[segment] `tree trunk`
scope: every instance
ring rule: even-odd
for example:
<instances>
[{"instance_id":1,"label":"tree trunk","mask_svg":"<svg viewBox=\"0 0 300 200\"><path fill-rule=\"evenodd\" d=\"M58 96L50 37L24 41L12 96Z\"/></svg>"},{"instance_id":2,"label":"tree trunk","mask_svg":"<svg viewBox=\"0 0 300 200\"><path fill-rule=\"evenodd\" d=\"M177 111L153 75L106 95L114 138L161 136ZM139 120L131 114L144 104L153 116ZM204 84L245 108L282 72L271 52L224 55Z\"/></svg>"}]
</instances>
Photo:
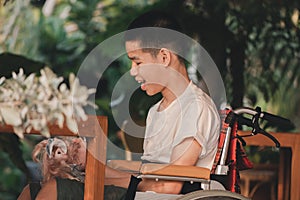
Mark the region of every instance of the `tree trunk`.
<instances>
[{"instance_id":1,"label":"tree trunk","mask_svg":"<svg viewBox=\"0 0 300 200\"><path fill-rule=\"evenodd\" d=\"M231 71L230 71L232 78L232 100L231 105L233 109L243 106L243 100L245 87L244 84L244 77L245 55L245 42L242 38L238 40L234 40L231 47L230 58L230 67Z\"/></svg>"}]
</instances>

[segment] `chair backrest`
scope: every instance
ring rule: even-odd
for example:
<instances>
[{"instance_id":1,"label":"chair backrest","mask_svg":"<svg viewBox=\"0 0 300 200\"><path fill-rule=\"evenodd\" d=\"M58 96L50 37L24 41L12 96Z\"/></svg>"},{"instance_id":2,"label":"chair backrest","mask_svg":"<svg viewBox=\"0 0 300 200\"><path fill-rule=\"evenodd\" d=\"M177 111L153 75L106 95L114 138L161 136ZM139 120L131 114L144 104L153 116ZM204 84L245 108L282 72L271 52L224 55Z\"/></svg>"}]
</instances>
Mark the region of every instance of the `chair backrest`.
<instances>
[{"instance_id":1,"label":"chair backrest","mask_svg":"<svg viewBox=\"0 0 300 200\"><path fill-rule=\"evenodd\" d=\"M84 196L84 200L92 200L96 199L103 200L104 194L104 178L105 172L106 150L106 140L108 124L107 117L103 116L97 116L89 115L87 121L78 122L78 133L81 136L88 137L88 148L87 155L85 183ZM56 125L49 125L49 129L51 136L76 136L77 134L75 134L68 129L67 126L60 128ZM13 127L5 125L3 126L0 125L0 133L13 133ZM32 130L27 134L40 134L38 131Z\"/></svg>"},{"instance_id":2,"label":"chair backrest","mask_svg":"<svg viewBox=\"0 0 300 200\"><path fill-rule=\"evenodd\" d=\"M143 129L134 130L134 127L136 127L136 124L132 124L132 122L125 120L122 125L121 129L117 133L124 147L125 153L125 160L134 160L138 159L133 156L135 155L136 153L139 158L143 152L143 145L144 139L141 135L141 137L132 136L134 135L128 133L135 131L140 131ZM139 126L145 126L145 122L137 122Z\"/></svg>"}]
</instances>

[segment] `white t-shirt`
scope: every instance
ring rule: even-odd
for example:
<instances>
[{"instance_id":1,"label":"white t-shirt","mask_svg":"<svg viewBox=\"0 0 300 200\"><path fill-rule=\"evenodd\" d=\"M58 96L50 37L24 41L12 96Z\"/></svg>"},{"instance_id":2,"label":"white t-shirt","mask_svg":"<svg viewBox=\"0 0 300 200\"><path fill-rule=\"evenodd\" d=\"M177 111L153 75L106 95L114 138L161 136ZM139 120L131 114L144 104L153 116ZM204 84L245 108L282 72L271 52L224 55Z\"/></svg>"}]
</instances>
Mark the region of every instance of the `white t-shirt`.
<instances>
[{"instance_id":1,"label":"white t-shirt","mask_svg":"<svg viewBox=\"0 0 300 200\"><path fill-rule=\"evenodd\" d=\"M150 109L147 117L147 121L144 144L144 151L142 159L152 162L166 163L170 163L173 148L177 145L181 143L184 139L192 137L196 139L203 149L196 165L197 166L203 167L211 169L213 164L217 149L219 133L220 133L220 117L214 103L210 97L199 88L191 82L186 89L186 90L165 109L162 111L158 111L161 101L156 104Z\"/></svg>"}]
</instances>

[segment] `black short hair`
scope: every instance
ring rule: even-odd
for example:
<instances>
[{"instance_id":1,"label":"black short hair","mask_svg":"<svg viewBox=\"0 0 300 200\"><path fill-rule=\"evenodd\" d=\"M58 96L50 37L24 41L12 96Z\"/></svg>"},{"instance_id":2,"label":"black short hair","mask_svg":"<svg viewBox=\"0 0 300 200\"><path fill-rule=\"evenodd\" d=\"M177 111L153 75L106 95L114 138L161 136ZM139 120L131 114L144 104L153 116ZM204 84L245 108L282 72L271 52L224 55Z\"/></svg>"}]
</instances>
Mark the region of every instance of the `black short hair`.
<instances>
[{"instance_id":1,"label":"black short hair","mask_svg":"<svg viewBox=\"0 0 300 200\"><path fill-rule=\"evenodd\" d=\"M155 57L161 48L167 48L174 52L179 58L181 62L185 59L181 58L185 56L186 49L186 45L182 42L178 36L178 34L183 32L183 30L179 23L175 18L175 17L164 12L155 10L156 11L150 11L145 13L141 15L130 23L125 34L125 41L141 41L141 47L144 51L148 51ZM171 34L175 32L175 31L180 33L176 34ZM129 31L133 29L135 31ZM146 30L145 28L150 28ZM156 28L154 29L149 29L151 28Z\"/></svg>"}]
</instances>

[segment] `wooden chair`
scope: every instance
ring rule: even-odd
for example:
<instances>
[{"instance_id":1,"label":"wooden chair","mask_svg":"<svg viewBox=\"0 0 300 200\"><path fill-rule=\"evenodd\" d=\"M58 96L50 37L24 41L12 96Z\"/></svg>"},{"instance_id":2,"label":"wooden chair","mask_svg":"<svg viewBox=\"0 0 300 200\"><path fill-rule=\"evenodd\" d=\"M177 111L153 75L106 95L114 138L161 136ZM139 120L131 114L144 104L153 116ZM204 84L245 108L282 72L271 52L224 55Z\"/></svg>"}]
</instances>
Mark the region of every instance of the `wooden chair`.
<instances>
[{"instance_id":1,"label":"wooden chair","mask_svg":"<svg viewBox=\"0 0 300 200\"><path fill-rule=\"evenodd\" d=\"M140 137L133 136L127 133L128 130L131 130L131 124L126 120L125 120L122 125L121 129L117 132L117 134L121 141L124 147L125 153L125 160L132 161L130 160L135 160L133 156L135 155L133 154L142 154L143 152L143 146L144 138ZM136 123L141 126L145 126L145 122Z\"/></svg>"},{"instance_id":2,"label":"wooden chair","mask_svg":"<svg viewBox=\"0 0 300 200\"><path fill-rule=\"evenodd\" d=\"M105 172L106 150L106 138L107 134L108 122L107 117L103 116L99 116L89 115L87 121L78 122L78 132L80 136L88 137L88 147L86 168L86 172L84 194L84 200L92 200L96 199L103 200L104 198L104 178ZM77 136L72 132L65 126L61 129L55 125L50 125L49 128L51 136ZM0 125L0 133L13 133L13 128L7 125L3 126ZM32 130L29 134L40 134L38 131Z\"/></svg>"},{"instance_id":3,"label":"wooden chair","mask_svg":"<svg viewBox=\"0 0 300 200\"><path fill-rule=\"evenodd\" d=\"M268 195L268 191L264 190L263 193L265 199L269 199L265 196L270 196L270 200L275 200L276 198L276 192L275 194L276 189L278 169L278 166L274 164L256 164L253 169L243 171L240 173L241 183L241 191L243 195L253 199L257 191L262 185L269 184L270 190L270 194Z\"/></svg>"}]
</instances>

